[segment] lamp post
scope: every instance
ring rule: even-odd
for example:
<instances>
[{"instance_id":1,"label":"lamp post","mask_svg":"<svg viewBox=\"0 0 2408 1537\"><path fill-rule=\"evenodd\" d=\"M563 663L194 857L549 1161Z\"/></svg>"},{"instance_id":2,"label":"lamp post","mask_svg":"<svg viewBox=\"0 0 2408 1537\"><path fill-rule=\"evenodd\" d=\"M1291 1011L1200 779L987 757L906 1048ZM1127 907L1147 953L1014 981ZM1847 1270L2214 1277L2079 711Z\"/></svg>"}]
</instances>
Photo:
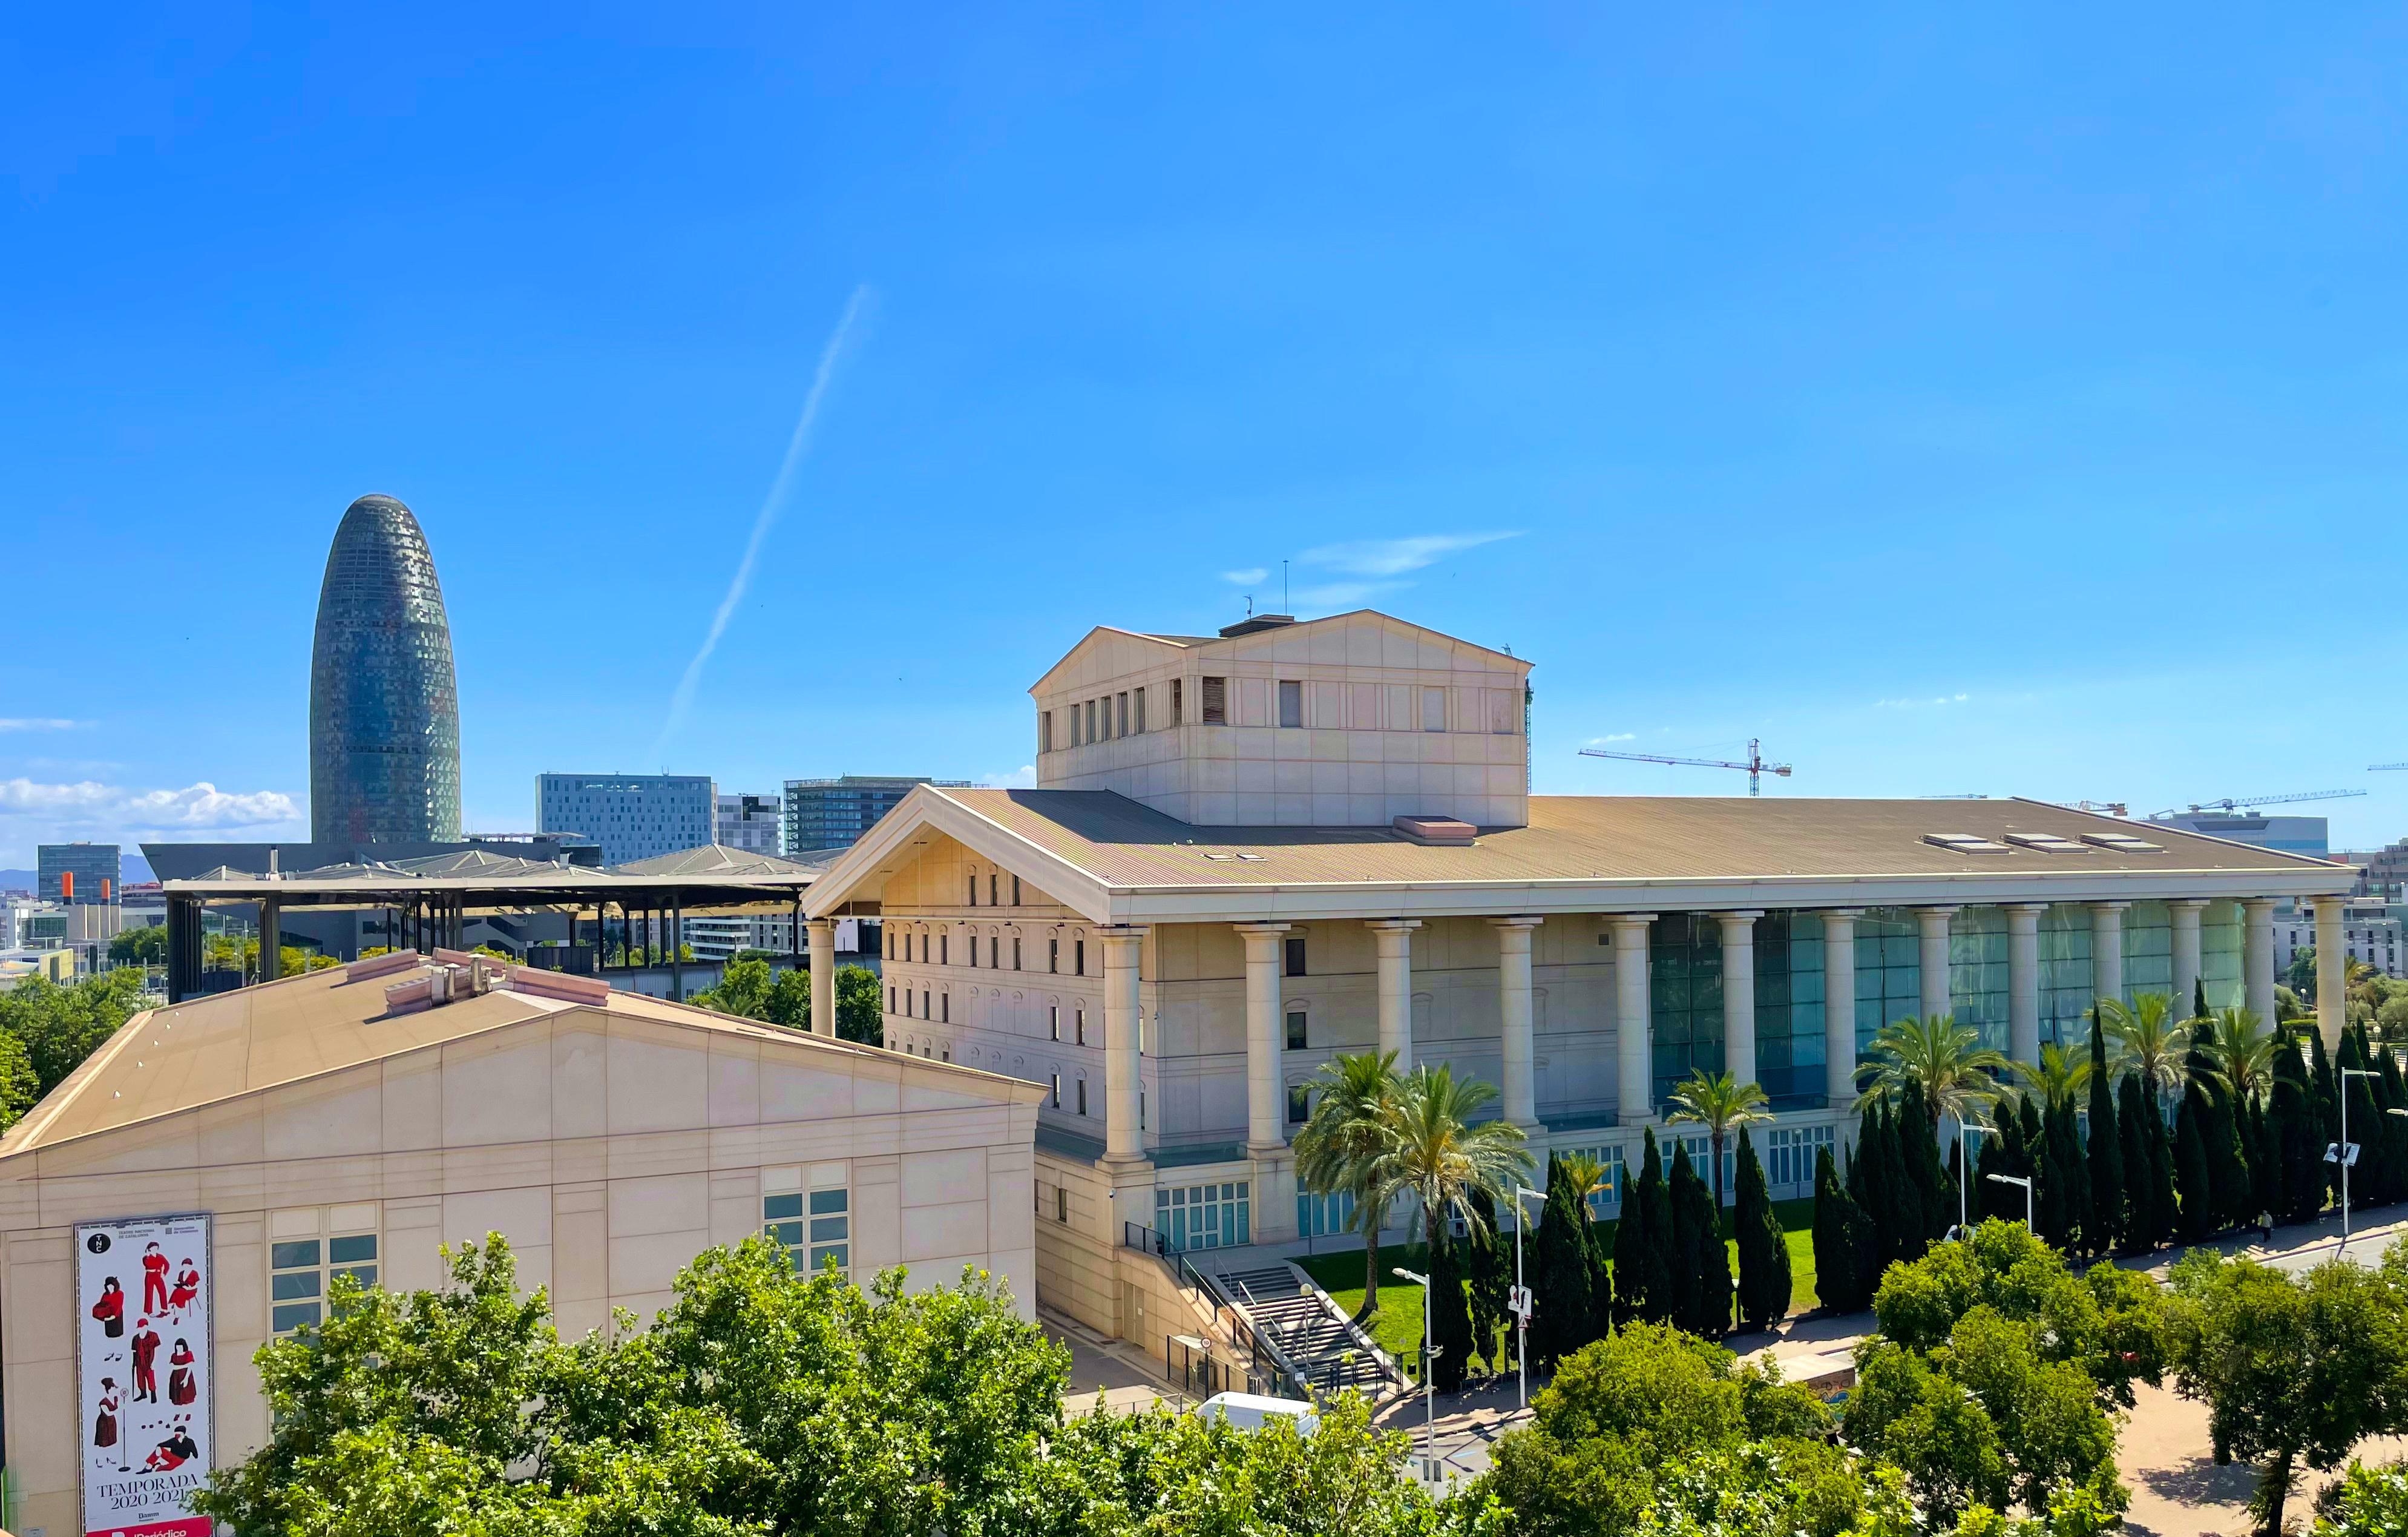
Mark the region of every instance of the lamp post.
<instances>
[{"instance_id":1,"label":"lamp post","mask_svg":"<svg viewBox=\"0 0 2408 1537\"><path fill-rule=\"evenodd\" d=\"M1995 1173L1985 1176L1989 1181L2021 1186L2027 1193L2027 1230L2037 1232L2034 1218L2034 1181L2029 1177Z\"/></svg>"},{"instance_id":2,"label":"lamp post","mask_svg":"<svg viewBox=\"0 0 2408 1537\"><path fill-rule=\"evenodd\" d=\"M1970 1185L1973 1171L1973 1157L1970 1138L1973 1129L1962 1111L1953 1113L1958 1121L1961 1159L1959 1185L1960 1201L1959 1235L1970 1236ZM1979 1128L1986 1135L1991 1128L1985 1126Z\"/></svg>"},{"instance_id":3,"label":"lamp post","mask_svg":"<svg viewBox=\"0 0 2408 1537\"><path fill-rule=\"evenodd\" d=\"M2350 1234L2351 1206L2349 1172L2356 1160L2359 1149L2349 1141L2347 1123L2347 1080L2351 1077L2373 1079L2380 1075L2367 1069L2339 1069L2340 1141L2329 1145L2324 1161L2337 1163L2341 1173L2342 1232L2336 1254L2345 1249Z\"/></svg>"},{"instance_id":4,"label":"lamp post","mask_svg":"<svg viewBox=\"0 0 2408 1537\"><path fill-rule=\"evenodd\" d=\"M1430 1296L1430 1282L1427 1276L1398 1267L1392 1269L1395 1275L1423 1286L1425 1292L1425 1348L1423 1365L1426 1411L1425 1477L1435 1476L1434 1384L1432 1366L1436 1353L1432 1335L1433 1318L1433 1300Z\"/></svg>"},{"instance_id":5,"label":"lamp post","mask_svg":"<svg viewBox=\"0 0 2408 1537\"><path fill-rule=\"evenodd\" d=\"M1524 1223L1523 1202L1526 1199L1542 1202L1548 1198L1544 1192L1523 1185L1517 1181L1512 1194L1515 1223L1515 1285L1512 1309L1517 1319L1517 1367L1519 1377L1519 1406L1527 1407L1526 1376L1526 1330L1532 1312L1532 1300L1524 1280L1522 1238Z\"/></svg>"}]
</instances>

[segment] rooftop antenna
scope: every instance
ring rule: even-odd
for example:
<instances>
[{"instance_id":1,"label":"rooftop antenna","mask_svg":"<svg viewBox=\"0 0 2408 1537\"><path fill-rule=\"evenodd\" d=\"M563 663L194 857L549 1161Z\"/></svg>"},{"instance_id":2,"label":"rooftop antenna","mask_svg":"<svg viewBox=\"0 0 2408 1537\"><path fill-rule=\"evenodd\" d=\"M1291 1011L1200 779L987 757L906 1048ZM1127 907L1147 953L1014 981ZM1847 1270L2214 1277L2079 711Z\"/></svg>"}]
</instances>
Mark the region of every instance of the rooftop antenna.
<instances>
[{"instance_id":1,"label":"rooftop antenna","mask_svg":"<svg viewBox=\"0 0 2408 1537\"><path fill-rule=\"evenodd\" d=\"M1584 748L1579 750L1580 755L1681 766L1711 767L1747 771L1749 795L1754 797L1759 794L1759 777L1765 773L1787 778L1793 773L1792 765L1770 763L1762 757L1759 740L1751 739L1749 742L1749 759L1740 762L1659 755Z\"/></svg>"},{"instance_id":2,"label":"rooftop antenna","mask_svg":"<svg viewBox=\"0 0 2408 1537\"><path fill-rule=\"evenodd\" d=\"M1289 585L1289 561L1283 558L1282 563L1283 578L1283 612L1294 613Z\"/></svg>"}]
</instances>

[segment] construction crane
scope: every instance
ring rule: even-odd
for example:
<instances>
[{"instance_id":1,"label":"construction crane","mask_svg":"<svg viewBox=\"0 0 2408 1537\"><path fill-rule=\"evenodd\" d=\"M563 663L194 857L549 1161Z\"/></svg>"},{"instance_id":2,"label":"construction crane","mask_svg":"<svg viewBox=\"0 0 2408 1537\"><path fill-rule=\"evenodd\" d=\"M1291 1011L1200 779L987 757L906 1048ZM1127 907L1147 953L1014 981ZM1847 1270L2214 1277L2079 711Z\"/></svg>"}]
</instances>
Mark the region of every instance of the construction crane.
<instances>
[{"instance_id":1,"label":"construction crane","mask_svg":"<svg viewBox=\"0 0 2408 1537\"><path fill-rule=\"evenodd\" d=\"M2362 797L2369 793L2361 789L2333 789L2319 791L2225 798L2191 804L2186 809L2171 809L2155 813L2153 820L2159 820L2182 814L2213 811L2234 812L2270 805L2298 803Z\"/></svg>"},{"instance_id":2,"label":"construction crane","mask_svg":"<svg viewBox=\"0 0 2408 1537\"><path fill-rule=\"evenodd\" d=\"M2376 764L2369 766L2369 771L2379 771L2408 770L2408 762Z\"/></svg>"},{"instance_id":3,"label":"construction crane","mask_svg":"<svg viewBox=\"0 0 2408 1537\"><path fill-rule=\"evenodd\" d=\"M1765 773L1787 778L1794 772L1790 765L1767 762L1761 755L1759 740L1750 739L1749 758L1742 762L1660 755L1587 748L1579 749L1580 754L1602 758L1678 766L1710 767L1745 771L1748 775L1748 793L1752 797L1759 795L1759 778Z\"/></svg>"},{"instance_id":4,"label":"construction crane","mask_svg":"<svg viewBox=\"0 0 2408 1537\"><path fill-rule=\"evenodd\" d=\"M2071 803L2072 809L2119 817L2128 817L2128 802L2108 802L2081 799Z\"/></svg>"}]
</instances>

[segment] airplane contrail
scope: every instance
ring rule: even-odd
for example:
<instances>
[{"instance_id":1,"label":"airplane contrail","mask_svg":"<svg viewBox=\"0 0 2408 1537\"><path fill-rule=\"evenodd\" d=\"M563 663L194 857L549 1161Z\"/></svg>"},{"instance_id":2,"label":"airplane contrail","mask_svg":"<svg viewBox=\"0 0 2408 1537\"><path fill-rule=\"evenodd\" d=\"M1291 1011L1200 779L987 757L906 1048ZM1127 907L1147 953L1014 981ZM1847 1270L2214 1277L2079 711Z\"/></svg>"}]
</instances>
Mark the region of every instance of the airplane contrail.
<instances>
[{"instance_id":1,"label":"airplane contrail","mask_svg":"<svg viewBox=\"0 0 2408 1537\"><path fill-rule=\"evenodd\" d=\"M661 762L668 741L683 723L703 671L747 590L759 553L788 496L798 469L809 450L814 423L841 353L870 294L867 285L855 288L824 348L780 469L759 510L737 570L714 615L702 644L682 673L652 756Z\"/></svg>"}]
</instances>

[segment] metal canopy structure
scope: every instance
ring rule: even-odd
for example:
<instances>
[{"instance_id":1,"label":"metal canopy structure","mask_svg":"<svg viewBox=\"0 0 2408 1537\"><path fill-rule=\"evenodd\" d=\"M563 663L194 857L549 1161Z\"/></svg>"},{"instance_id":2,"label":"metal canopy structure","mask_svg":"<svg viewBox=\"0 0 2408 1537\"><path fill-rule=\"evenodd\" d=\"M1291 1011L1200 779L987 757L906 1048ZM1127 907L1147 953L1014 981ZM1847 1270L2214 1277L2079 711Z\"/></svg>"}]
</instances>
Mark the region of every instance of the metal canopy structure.
<instances>
[{"instance_id":1,"label":"metal canopy structure","mask_svg":"<svg viewBox=\"0 0 2408 1537\"><path fill-rule=\"evenodd\" d=\"M202 992L202 908L212 903L256 904L263 936L276 933L280 913L290 908L388 909L396 913L401 948L462 948L468 912L551 912L569 914L572 949L578 923L591 911L598 941L611 907L618 909L629 936L663 922L670 935L681 933L683 917L782 910L793 912L799 951L803 896L839 850L818 861L792 860L712 844L618 867L600 869L476 849L391 860L360 860L300 870L242 870L221 865L197 877L163 882L168 907L168 991L171 1003ZM670 966L674 996L683 997L682 958L672 945ZM262 942L262 979L275 973L274 946Z\"/></svg>"}]
</instances>

